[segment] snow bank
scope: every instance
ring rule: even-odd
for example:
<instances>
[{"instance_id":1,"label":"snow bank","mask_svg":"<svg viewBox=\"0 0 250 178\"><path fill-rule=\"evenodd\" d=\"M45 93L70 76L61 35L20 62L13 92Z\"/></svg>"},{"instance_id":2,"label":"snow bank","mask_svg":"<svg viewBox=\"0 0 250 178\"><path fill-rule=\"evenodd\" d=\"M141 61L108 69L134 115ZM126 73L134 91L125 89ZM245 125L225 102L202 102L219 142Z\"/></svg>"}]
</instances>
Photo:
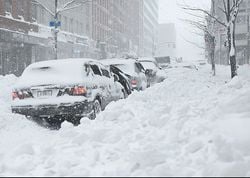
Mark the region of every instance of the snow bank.
<instances>
[{"instance_id":1,"label":"snow bank","mask_svg":"<svg viewBox=\"0 0 250 178\"><path fill-rule=\"evenodd\" d=\"M84 119L79 127L74 127L68 123L63 123L61 131L51 131L41 128L17 115L12 115L9 110L9 98L4 95L0 95L0 101L6 105L0 107L1 115L10 120L0 118L1 123L5 123L4 127L0 127L0 176L250 176L250 135L249 131L250 117L250 89L249 72L243 69L240 80L242 87L230 87L229 76L225 76L227 68L219 68L217 77L213 78L210 74L210 66L206 66L198 71L187 69L174 69L168 70L168 79L164 82L156 85L143 92L136 92L127 99L111 103L104 112L99 115L95 121ZM8 92L14 81L2 76L0 80L1 90Z\"/></svg>"},{"instance_id":2,"label":"snow bank","mask_svg":"<svg viewBox=\"0 0 250 178\"><path fill-rule=\"evenodd\" d=\"M0 74L0 110L6 108L4 109L9 108L11 100L11 94L13 85L16 83L18 78L14 75L1 76Z\"/></svg>"}]
</instances>

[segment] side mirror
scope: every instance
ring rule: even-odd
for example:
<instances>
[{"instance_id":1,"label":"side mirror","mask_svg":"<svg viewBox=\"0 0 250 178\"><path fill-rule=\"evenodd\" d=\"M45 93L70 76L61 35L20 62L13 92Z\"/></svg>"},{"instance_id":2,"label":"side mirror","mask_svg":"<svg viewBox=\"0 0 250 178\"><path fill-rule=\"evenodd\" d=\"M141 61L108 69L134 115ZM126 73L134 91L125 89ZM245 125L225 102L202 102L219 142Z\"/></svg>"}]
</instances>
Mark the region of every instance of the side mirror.
<instances>
[{"instance_id":1,"label":"side mirror","mask_svg":"<svg viewBox=\"0 0 250 178\"><path fill-rule=\"evenodd\" d=\"M145 72L146 75L152 75L153 71L151 69L147 69Z\"/></svg>"}]
</instances>

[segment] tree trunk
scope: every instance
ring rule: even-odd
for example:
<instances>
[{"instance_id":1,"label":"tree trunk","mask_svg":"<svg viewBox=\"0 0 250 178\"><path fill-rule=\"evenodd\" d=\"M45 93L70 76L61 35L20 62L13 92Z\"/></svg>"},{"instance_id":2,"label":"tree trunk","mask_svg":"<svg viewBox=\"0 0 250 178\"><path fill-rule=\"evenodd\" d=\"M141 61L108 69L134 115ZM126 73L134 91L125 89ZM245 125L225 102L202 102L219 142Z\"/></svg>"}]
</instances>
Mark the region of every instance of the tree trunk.
<instances>
[{"instance_id":1,"label":"tree trunk","mask_svg":"<svg viewBox=\"0 0 250 178\"><path fill-rule=\"evenodd\" d=\"M231 72L231 76L233 79L236 75L237 77L237 69L236 56L236 52L235 37L235 22L232 22L232 24L231 31L232 29L231 36L231 43L230 56L230 60Z\"/></svg>"},{"instance_id":2,"label":"tree trunk","mask_svg":"<svg viewBox=\"0 0 250 178\"><path fill-rule=\"evenodd\" d=\"M226 65L229 65L230 63L230 58L231 44L231 34L230 25L227 29L227 43L228 47L227 60Z\"/></svg>"},{"instance_id":3,"label":"tree trunk","mask_svg":"<svg viewBox=\"0 0 250 178\"><path fill-rule=\"evenodd\" d=\"M211 44L211 60L212 68L213 76L217 75L216 74L215 59L215 37L212 37L211 41L212 39Z\"/></svg>"}]
</instances>

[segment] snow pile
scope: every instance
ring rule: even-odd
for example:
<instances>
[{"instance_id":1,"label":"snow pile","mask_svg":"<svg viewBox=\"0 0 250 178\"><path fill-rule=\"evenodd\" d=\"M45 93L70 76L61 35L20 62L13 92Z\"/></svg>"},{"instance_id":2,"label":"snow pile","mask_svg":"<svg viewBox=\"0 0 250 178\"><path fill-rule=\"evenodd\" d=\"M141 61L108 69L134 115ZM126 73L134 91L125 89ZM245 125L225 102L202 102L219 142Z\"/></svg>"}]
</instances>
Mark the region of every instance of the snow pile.
<instances>
[{"instance_id":1,"label":"snow pile","mask_svg":"<svg viewBox=\"0 0 250 178\"><path fill-rule=\"evenodd\" d=\"M238 88L238 81L232 81L233 85L227 85L229 76L225 76L225 68L218 69L218 76L214 78L210 76L210 66L206 66L198 71L194 70L181 68L168 70L168 79L143 92L137 92L131 95L127 100L111 103L103 113L102 112L94 122L83 118L81 126L74 128L70 123L63 123L61 131L51 131L41 128L19 116L10 114L9 110L4 109L2 115L6 117L15 118L15 121L3 120L0 116L0 123L5 122L5 127L0 127L0 176L250 176L250 133L249 129L250 121L250 82L248 78L249 72L246 70L242 70L240 81L242 87ZM7 109L9 106L8 100L1 95L0 100L5 101ZM8 90L12 83L6 82L4 90ZM0 79L0 83L6 78ZM1 104L0 112L3 106Z\"/></svg>"},{"instance_id":2,"label":"snow pile","mask_svg":"<svg viewBox=\"0 0 250 178\"><path fill-rule=\"evenodd\" d=\"M16 76L12 75L2 76L0 74L0 112L2 108L3 109L7 109L8 107L8 110L10 105L11 99L11 94L13 87L13 86L17 81L18 78Z\"/></svg>"}]
</instances>

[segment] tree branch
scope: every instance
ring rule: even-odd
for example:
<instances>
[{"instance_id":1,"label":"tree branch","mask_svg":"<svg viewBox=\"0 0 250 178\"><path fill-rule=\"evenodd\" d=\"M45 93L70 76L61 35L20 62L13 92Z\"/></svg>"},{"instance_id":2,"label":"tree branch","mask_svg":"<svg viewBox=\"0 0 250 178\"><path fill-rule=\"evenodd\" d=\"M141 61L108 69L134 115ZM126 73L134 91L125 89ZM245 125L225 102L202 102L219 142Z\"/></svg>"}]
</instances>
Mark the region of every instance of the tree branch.
<instances>
[{"instance_id":1,"label":"tree branch","mask_svg":"<svg viewBox=\"0 0 250 178\"><path fill-rule=\"evenodd\" d=\"M198 8L184 7L182 8L185 10L198 11L202 12L212 18L217 22L223 26L226 27L228 26L223 22L222 22L217 18L205 10Z\"/></svg>"}]
</instances>

